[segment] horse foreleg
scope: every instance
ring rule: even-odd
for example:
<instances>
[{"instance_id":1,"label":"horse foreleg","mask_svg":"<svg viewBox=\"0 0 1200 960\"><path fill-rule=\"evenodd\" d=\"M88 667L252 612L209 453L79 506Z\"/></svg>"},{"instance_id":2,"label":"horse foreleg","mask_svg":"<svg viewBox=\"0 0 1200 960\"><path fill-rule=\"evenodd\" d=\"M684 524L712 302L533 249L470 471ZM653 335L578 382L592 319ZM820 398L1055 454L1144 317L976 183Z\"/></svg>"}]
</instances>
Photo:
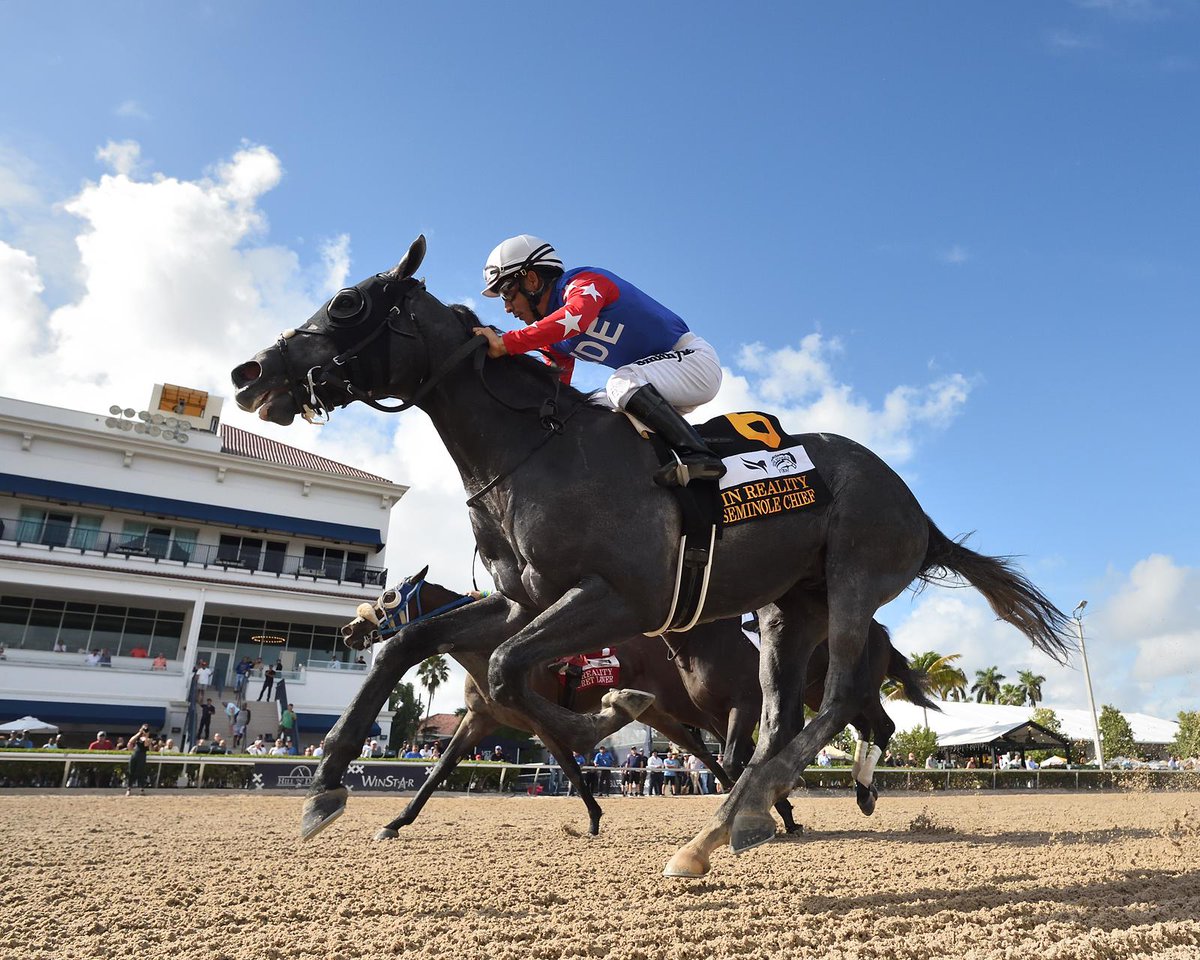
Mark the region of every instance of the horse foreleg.
<instances>
[{"instance_id":1,"label":"horse foreleg","mask_svg":"<svg viewBox=\"0 0 1200 960\"><path fill-rule=\"evenodd\" d=\"M396 839L400 828L412 824L433 793L455 769L472 746L499 726L492 718L473 710L468 710L439 760L415 796L400 815L378 831L375 836L376 840Z\"/></svg>"},{"instance_id":2,"label":"horse foreleg","mask_svg":"<svg viewBox=\"0 0 1200 960\"><path fill-rule=\"evenodd\" d=\"M602 699L603 708L598 713L582 715L563 709L537 694L530 685L530 671L538 666L566 656L589 652L611 643L612 637L636 634L640 622L625 601L603 579L589 575L538 616L492 652L488 670L489 696L501 705L525 714L536 727L540 736L547 731L566 748L584 752L640 715L655 700L652 694L630 689L610 690Z\"/></svg>"},{"instance_id":3,"label":"horse foreleg","mask_svg":"<svg viewBox=\"0 0 1200 960\"><path fill-rule=\"evenodd\" d=\"M575 759L572 751L563 747L552 735L542 731L539 736L543 743L556 760L570 783L575 789L588 812L589 822L589 834L593 836L598 834L603 811L587 784L581 769Z\"/></svg>"},{"instance_id":4,"label":"horse foreleg","mask_svg":"<svg viewBox=\"0 0 1200 960\"><path fill-rule=\"evenodd\" d=\"M317 769L302 813L300 834L303 839L311 838L343 813L348 795L342 781L348 767L358 756L369 729L400 678L411 668L435 653L452 651L457 645L474 649L477 645L489 650L527 621L527 615L501 595L496 594L439 617L410 625L385 642L355 696L326 738L325 753Z\"/></svg>"}]
</instances>

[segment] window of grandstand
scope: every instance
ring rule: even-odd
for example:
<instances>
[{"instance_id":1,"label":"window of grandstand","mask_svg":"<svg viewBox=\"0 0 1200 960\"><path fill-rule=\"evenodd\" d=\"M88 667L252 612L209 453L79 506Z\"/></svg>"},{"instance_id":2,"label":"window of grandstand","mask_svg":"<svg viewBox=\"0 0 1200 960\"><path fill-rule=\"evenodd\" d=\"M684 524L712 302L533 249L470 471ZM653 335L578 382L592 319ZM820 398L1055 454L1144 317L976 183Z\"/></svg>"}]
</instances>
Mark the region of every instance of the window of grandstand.
<instances>
[{"instance_id":1,"label":"window of grandstand","mask_svg":"<svg viewBox=\"0 0 1200 960\"><path fill-rule=\"evenodd\" d=\"M61 647L70 652L105 649L113 656L128 655L137 648L161 652L172 660L179 657L184 616L182 612L6 595L0 598L0 643L13 649L52 650Z\"/></svg>"},{"instance_id":2,"label":"window of grandstand","mask_svg":"<svg viewBox=\"0 0 1200 960\"><path fill-rule=\"evenodd\" d=\"M139 521L126 520L123 524L121 537L116 541L113 549L120 553L144 555L186 562L195 556L198 529L154 525Z\"/></svg>"},{"instance_id":3,"label":"window of grandstand","mask_svg":"<svg viewBox=\"0 0 1200 960\"><path fill-rule=\"evenodd\" d=\"M20 542L34 542L56 547L68 547L76 549L95 549L102 522L101 516L81 514L56 509L50 511L32 507L21 507L15 538Z\"/></svg>"}]
</instances>

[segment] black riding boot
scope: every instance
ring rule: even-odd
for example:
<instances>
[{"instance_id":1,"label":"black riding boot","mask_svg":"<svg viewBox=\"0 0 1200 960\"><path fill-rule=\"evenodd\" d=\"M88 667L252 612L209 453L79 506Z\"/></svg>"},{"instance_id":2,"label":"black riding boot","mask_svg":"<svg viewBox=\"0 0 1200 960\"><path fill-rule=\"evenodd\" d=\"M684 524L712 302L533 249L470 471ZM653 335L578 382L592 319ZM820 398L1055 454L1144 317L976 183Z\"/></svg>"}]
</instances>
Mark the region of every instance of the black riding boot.
<instances>
[{"instance_id":1,"label":"black riding boot","mask_svg":"<svg viewBox=\"0 0 1200 960\"><path fill-rule=\"evenodd\" d=\"M653 385L645 385L629 396L624 408L655 431L674 450L679 462L664 465L654 475L655 482L662 486L686 486L690 481L718 479L727 472L722 462L707 446L693 427L658 392Z\"/></svg>"}]
</instances>

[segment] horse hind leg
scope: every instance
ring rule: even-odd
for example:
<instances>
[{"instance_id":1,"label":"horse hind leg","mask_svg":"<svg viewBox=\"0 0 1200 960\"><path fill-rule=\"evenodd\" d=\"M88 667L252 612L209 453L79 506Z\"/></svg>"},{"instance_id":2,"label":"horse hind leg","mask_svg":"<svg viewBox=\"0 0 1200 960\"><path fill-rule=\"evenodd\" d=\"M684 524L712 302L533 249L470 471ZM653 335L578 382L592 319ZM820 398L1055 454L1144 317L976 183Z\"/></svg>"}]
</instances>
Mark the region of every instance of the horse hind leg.
<instances>
[{"instance_id":1,"label":"horse hind leg","mask_svg":"<svg viewBox=\"0 0 1200 960\"><path fill-rule=\"evenodd\" d=\"M692 878L702 876L709 871L711 852L727 841L738 852L769 841L776 835L776 824L768 808L785 800L794 780L761 805L755 802L750 811L740 812L746 792L753 789L758 771L803 729L807 664L813 648L823 639L829 617L823 592L796 589L759 611L761 645L758 675L763 695L758 740L752 760L707 826L667 862L664 876Z\"/></svg>"},{"instance_id":2,"label":"horse hind leg","mask_svg":"<svg viewBox=\"0 0 1200 960\"><path fill-rule=\"evenodd\" d=\"M409 803L401 814L375 833L375 840L388 840L397 838L399 829L413 823L433 793L457 767L472 745L497 728L497 724L489 717L474 710L469 710L463 719L443 754L416 795Z\"/></svg>"}]
</instances>

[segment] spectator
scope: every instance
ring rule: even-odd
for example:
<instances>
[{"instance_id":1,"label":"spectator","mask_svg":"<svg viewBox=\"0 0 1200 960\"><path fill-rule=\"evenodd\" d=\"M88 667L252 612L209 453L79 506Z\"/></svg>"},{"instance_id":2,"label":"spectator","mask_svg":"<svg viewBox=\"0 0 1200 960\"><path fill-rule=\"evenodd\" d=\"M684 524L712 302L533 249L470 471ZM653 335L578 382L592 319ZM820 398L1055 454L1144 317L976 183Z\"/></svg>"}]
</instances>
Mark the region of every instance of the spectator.
<instances>
[{"instance_id":1,"label":"spectator","mask_svg":"<svg viewBox=\"0 0 1200 960\"><path fill-rule=\"evenodd\" d=\"M204 693L212 683L213 673L206 660L201 660L199 665L195 673L196 677L196 688L198 693Z\"/></svg>"},{"instance_id":2,"label":"spectator","mask_svg":"<svg viewBox=\"0 0 1200 960\"><path fill-rule=\"evenodd\" d=\"M273 667L269 667L264 671L263 678L263 683L258 696L256 699L259 701L263 700L265 695L268 702L270 701L276 673Z\"/></svg>"},{"instance_id":3,"label":"spectator","mask_svg":"<svg viewBox=\"0 0 1200 960\"><path fill-rule=\"evenodd\" d=\"M127 783L126 796L130 796L135 785L144 795L147 778L147 757L152 741L147 724L143 724L130 740L129 747L131 753L127 769Z\"/></svg>"},{"instance_id":4,"label":"spectator","mask_svg":"<svg viewBox=\"0 0 1200 960\"><path fill-rule=\"evenodd\" d=\"M214 754L228 754L228 750L225 739L219 734L217 734L210 745L210 752Z\"/></svg>"},{"instance_id":5,"label":"spectator","mask_svg":"<svg viewBox=\"0 0 1200 960\"><path fill-rule=\"evenodd\" d=\"M502 763L507 762L507 758L501 745L498 744L494 746L492 754L489 759L493 762L498 762Z\"/></svg>"},{"instance_id":6,"label":"spectator","mask_svg":"<svg viewBox=\"0 0 1200 960\"><path fill-rule=\"evenodd\" d=\"M247 704L243 702L239 708L235 716L233 728L233 734L234 738L233 743L235 749L243 745L248 728L252 716Z\"/></svg>"},{"instance_id":7,"label":"spectator","mask_svg":"<svg viewBox=\"0 0 1200 960\"><path fill-rule=\"evenodd\" d=\"M288 750L282 739L276 739L274 746L272 746L268 753L271 756L288 756Z\"/></svg>"},{"instance_id":8,"label":"spectator","mask_svg":"<svg viewBox=\"0 0 1200 960\"><path fill-rule=\"evenodd\" d=\"M925 759L924 768L928 770L938 769L938 763L934 754L931 754Z\"/></svg>"},{"instance_id":9,"label":"spectator","mask_svg":"<svg viewBox=\"0 0 1200 960\"><path fill-rule=\"evenodd\" d=\"M53 645L52 652L66 652L66 647L64 643L61 638L56 638Z\"/></svg>"},{"instance_id":10,"label":"spectator","mask_svg":"<svg viewBox=\"0 0 1200 960\"><path fill-rule=\"evenodd\" d=\"M335 657L331 658L330 665L330 669L338 670L342 668L342 663L340 659Z\"/></svg>"},{"instance_id":11,"label":"spectator","mask_svg":"<svg viewBox=\"0 0 1200 960\"><path fill-rule=\"evenodd\" d=\"M197 738L207 738L211 736L211 720L216 711L216 709L210 697L205 703L200 705L201 718L198 727L197 734Z\"/></svg>"},{"instance_id":12,"label":"spectator","mask_svg":"<svg viewBox=\"0 0 1200 960\"><path fill-rule=\"evenodd\" d=\"M677 753L671 750L663 762L663 768L664 786L673 796L679 796L678 777L681 768L681 764Z\"/></svg>"},{"instance_id":13,"label":"spectator","mask_svg":"<svg viewBox=\"0 0 1200 960\"><path fill-rule=\"evenodd\" d=\"M102 730L97 733L96 738L88 747L89 750L102 751L113 750L113 744L105 731Z\"/></svg>"},{"instance_id":14,"label":"spectator","mask_svg":"<svg viewBox=\"0 0 1200 960\"><path fill-rule=\"evenodd\" d=\"M708 772L702 761L696 755L691 755L688 759L687 767L694 795L704 795L710 792L705 783L705 777Z\"/></svg>"},{"instance_id":15,"label":"spectator","mask_svg":"<svg viewBox=\"0 0 1200 960\"><path fill-rule=\"evenodd\" d=\"M648 796L662 796L663 792L664 772L664 761L658 751L653 751L647 759L646 766L649 775Z\"/></svg>"},{"instance_id":16,"label":"spectator","mask_svg":"<svg viewBox=\"0 0 1200 960\"><path fill-rule=\"evenodd\" d=\"M147 649L139 643L129 652L129 656L133 658L147 658L149 654Z\"/></svg>"},{"instance_id":17,"label":"spectator","mask_svg":"<svg viewBox=\"0 0 1200 960\"><path fill-rule=\"evenodd\" d=\"M624 797L640 795L639 759L637 747L632 747L621 765L623 769L621 791Z\"/></svg>"},{"instance_id":18,"label":"spectator","mask_svg":"<svg viewBox=\"0 0 1200 960\"><path fill-rule=\"evenodd\" d=\"M243 657L238 663L235 668L235 696L240 699L244 699L244 691L248 683L249 674L253 665L249 657Z\"/></svg>"},{"instance_id":19,"label":"spectator","mask_svg":"<svg viewBox=\"0 0 1200 960\"><path fill-rule=\"evenodd\" d=\"M175 754L180 753L173 738L168 738L163 744L159 752L165 754Z\"/></svg>"},{"instance_id":20,"label":"spectator","mask_svg":"<svg viewBox=\"0 0 1200 960\"><path fill-rule=\"evenodd\" d=\"M817 759L818 765L826 768L831 767L832 763L831 759L824 747L819 753Z\"/></svg>"},{"instance_id":21,"label":"spectator","mask_svg":"<svg viewBox=\"0 0 1200 960\"><path fill-rule=\"evenodd\" d=\"M59 735L50 738L42 749L63 749L62 736L60 733Z\"/></svg>"},{"instance_id":22,"label":"spectator","mask_svg":"<svg viewBox=\"0 0 1200 960\"><path fill-rule=\"evenodd\" d=\"M252 743L247 747L246 752L251 755L258 756L262 756L267 754L268 750L263 738L260 736Z\"/></svg>"},{"instance_id":23,"label":"spectator","mask_svg":"<svg viewBox=\"0 0 1200 960\"><path fill-rule=\"evenodd\" d=\"M296 735L296 725L297 719L294 710L294 705L289 703L281 713L279 721L279 736L283 738L290 738L293 743L298 743L298 739Z\"/></svg>"},{"instance_id":24,"label":"spectator","mask_svg":"<svg viewBox=\"0 0 1200 960\"><path fill-rule=\"evenodd\" d=\"M315 757L323 757L324 755L325 740L323 739L314 747L312 755Z\"/></svg>"},{"instance_id":25,"label":"spectator","mask_svg":"<svg viewBox=\"0 0 1200 960\"><path fill-rule=\"evenodd\" d=\"M100 649L93 649L85 658L84 663L88 666L99 666L101 658Z\"/></svg>"},{"instance_id":26,"label":"spectator","mask_svg":"<svg viewBox=\"0 0 1200 960\"><path fill-rule=\"evenodd\" d=\"M616 763L615 757L607 745L603 745L595 755L592 762L595 767L600 768L598 772L597 787L598 791L606 795L610 793L612 780L611 769Z\"/></svg>"},{"instance_id":27,"label":"spectator","mask_svg":"<svg viewBox=\"0 0 1200 960\"><path fill-rule=\"evenodd\" d=\"M224 704L223 709L227 719L227 723L231 734L233 729L239 707L235 700L231 700Z\"/></svg>"},{"instance_id":28,"label":"spectator","mask_svg":"<svg viewBox=\"0 0 1200 960\"><path fill-rule=\"evenodd\" d=\"M112 659L111 654L108 648L103 648L100 653L99 666L110 668L112 667Z\"/></svg>"},{"instance_id":29,"label":"spectator","mask_svg":"<svg viewBox=\"0 0 1200 960\"><path fill-rule=\"evenodd\" d=\"M154 657L151 666L151 670L165 670L167 665L167 657L161 652Z\"/></svg>"},{"instance_id":30,"label":"spectator","mask_svg":"<svg viewBox=\"0 0 1200 960\"><path fill-rule=\"evenodd\" d=\"M199 738L190 750L190 754L207 754L211 753L211 748L207 740L203 738Z\"/></svg>"},{"instance_id":31,"label":"spectator","mask_svg":"<svg viewBox=\"0 0 1200 960\"><path fill-rule=\"evenodd\" d=\"M360 757L364 758L368 758L372 755L371 738L366 738L360 752ZM407 752L403 755L407 758L410 756Z\"/></svg>"},{"instance_id":32,"label":"spectator","mask_svg":"<svg viewBox=\"0 0 1200 960\"><path fill-rule=\"evenodd\" d=\"M355 659L355 664L364 666L367 665L365 660L361 654Z\"/></svg>"}]
</instances>

